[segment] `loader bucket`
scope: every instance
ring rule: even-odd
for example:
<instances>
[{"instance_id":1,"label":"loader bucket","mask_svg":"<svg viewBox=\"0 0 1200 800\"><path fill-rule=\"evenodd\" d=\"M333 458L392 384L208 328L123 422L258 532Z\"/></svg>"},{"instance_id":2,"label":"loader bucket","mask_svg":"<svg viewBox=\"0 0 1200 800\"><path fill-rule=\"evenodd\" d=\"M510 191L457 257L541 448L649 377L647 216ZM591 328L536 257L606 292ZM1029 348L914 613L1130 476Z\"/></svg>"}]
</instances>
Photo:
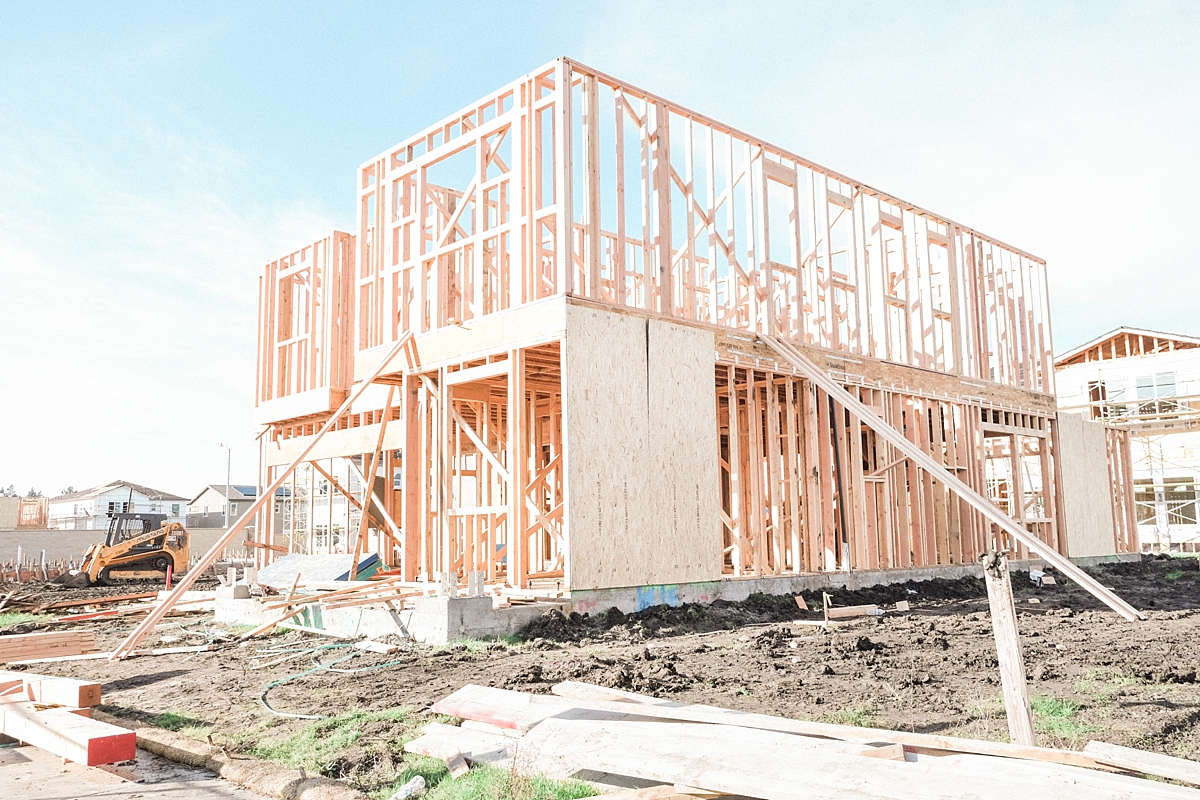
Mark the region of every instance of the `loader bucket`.
<instances>
[{"instance_id":1,"label":"loader bucket","mask_svg":"<svg viewBox=\"0 0 1200 800\"><path fill-rule=\"evenodd\" d=\"M87 573L75 570L67 572L54 578L52 582L60 584L67 588L86 588L90 586L91 582Z\"/></svg>"}]
</instances>

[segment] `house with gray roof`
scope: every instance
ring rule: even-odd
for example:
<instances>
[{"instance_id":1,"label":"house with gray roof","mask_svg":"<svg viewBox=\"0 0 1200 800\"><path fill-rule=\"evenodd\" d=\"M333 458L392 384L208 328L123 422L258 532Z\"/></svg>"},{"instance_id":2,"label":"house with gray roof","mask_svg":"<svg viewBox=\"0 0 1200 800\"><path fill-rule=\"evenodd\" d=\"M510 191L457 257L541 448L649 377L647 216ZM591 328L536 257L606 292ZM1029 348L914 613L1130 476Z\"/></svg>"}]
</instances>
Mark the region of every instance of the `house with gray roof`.
<instances>
[{"instance_id":1,"label":"house with gray roof","mask_svg":"<svg viewBox=\"0 0 1200 800\"><path fill-rule=\"evenodd\" d=\"M165 514L168 522L184 522L187 498L123 480L117 480L106 484L79 491L67 493L48 499L48 527L52 529L69 530L106 530L113 515L119 513L142 513Z\"/></svg>"}]
</instances>

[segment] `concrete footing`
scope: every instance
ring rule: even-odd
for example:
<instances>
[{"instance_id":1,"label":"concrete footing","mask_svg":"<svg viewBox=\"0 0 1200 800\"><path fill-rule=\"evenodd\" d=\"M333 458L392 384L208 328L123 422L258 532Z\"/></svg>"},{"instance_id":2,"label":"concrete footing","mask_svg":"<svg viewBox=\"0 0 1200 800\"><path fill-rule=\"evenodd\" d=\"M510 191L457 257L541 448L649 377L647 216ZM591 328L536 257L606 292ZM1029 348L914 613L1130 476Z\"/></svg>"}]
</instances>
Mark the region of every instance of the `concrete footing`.
<instances>
[{"instance_id":1,"label":"concrete footing","mask_svg":"<svg viewBox=\"0 0 1200 800\"><path fill-rule=\"evenodd\" d=\"M597 613L615 607L627 614L657 605L706 604L719 600L743 601L753 594L789 594L833 588L856 589L914 581L983 577L980 565L966 564L913 569L826 573L766 578L739 578L705 582L573 591L560 603L542 603L496 608L491 597L424 597L409 601L413 607L397 612L377 605L326 610L317 605L308 606L292 620L297 624L320 629L344 638L379 637L395 634L423 643L441 645L468 638L494 638L513 634L552 608L583 613ZM228 623L257 626L269 621L276 612L267 612L258 600L225 596L217 589L216 620ZM1141 559L1140 553L1071 559L1080 566ZM1041 560L1009 561L1011 571L1045 567Z\"/></svg>"},{"instance_id":2,"label":"concrete footing","mask_svg":"<svg viewBox=\"0 0 1200 800\"><path fill-rule=\"evenodd\" d=\"M495 638L513 634L551 608L563 608L565 604L542 603L496 608L491 597L424 597L409 601L414 606L397 612L381 606L365 606L326 610L315 604L306 607L292 621L299 625L321 629L332 635L347 638L376 638L395 634L426 644L441 645L468 638ZM265 610L263 604L254 599L227 599L219 597L216 603L215 619L224 623L258 626L268 621L279 612Z\"/></svg>"},{"instance_id":3,"label":"concrete footing","mask_svg":"<svg viewBox=\"0 0 1200 800\"><path fill-rule=\"evenodd\" d=\"M937 579L953 580L971 576L983 578L981 565L963 564L911 569L822 573L764 578L732 578L719 581L589 590L571 590L568 600L571 610L581 613L596 613L615 607L626 614L657 605L677 606L685 603L709 604L717 600L743 601L753 594L789 594L833 588L857 589L890 584ZM1140 560L1140 553L1070 559L1079 566L1089 566L1102 563ZM1041 560L1009 561L1010 570L1014 571L1045 567Z\"/></svg>"}]
</instances>

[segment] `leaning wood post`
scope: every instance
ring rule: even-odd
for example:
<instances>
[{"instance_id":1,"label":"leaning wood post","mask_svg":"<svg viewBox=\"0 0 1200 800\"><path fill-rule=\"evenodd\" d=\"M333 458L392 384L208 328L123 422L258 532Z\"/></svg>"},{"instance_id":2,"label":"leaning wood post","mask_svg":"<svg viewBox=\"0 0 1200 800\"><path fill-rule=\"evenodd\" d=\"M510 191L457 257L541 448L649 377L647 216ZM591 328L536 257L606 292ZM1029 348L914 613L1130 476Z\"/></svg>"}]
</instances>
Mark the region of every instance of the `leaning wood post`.
<instances>
[{"instance_id":1,"label":"leaning wood post","mask_svg":"<svg viewBox=\"0 0 1200 800\"><path fill-rule=\"evenodd\" d=\"M933 459L898 429L879 417L791 344L772 336L759 335L759 339L773 349L828 395L828 399L843 406L909 459L911 464L921 469L946 486L1017 542L1036 552L1046 561L1109 607L1130 621L1145 620L1146 616L1119 597L1002 511L989 500Z\"/></svg>"},{"instance_id":2,"label":"leaning wood post","mask_svg":"<svg viewBox=\"0 0 1200 800\"><path fill-rule=\"evenodd\" d=\"M1025 668L1020 646L1011 580L1006 555L990 550L982 559L1003 690L1003 695L1011 742L1020 745L1035 745L1032 714L1027 685Z\"/></svg>"},{"instance_id":3,"label":"leaning wood post","mask_svg":"<svg viewBox=\"0 0 1200 800\"><path fill-rule=\"evenodd\" d=\"M173 590L159 603L112 653L108 660L122 660L133 653L137 645L158 623L182 597L200 575L217 561L218 557L266 503L273 501L277 491L290 476L299 464L308 459L309 454L344 414L348 413L358 399L412 340L412 333L406 330L378 363L374 369L330 416L290 464L279 473L272 482L210 549L182 578Z\"/></svg>"}]
</instances>

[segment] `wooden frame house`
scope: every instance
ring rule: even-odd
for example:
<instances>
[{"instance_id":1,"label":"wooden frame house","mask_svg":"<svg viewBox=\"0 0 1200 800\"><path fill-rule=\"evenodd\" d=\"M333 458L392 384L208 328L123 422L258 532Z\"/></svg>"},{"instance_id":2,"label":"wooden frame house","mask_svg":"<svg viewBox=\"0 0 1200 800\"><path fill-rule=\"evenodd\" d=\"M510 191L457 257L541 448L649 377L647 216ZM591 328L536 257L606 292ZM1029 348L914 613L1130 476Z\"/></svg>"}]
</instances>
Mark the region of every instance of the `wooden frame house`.
<instances>
[{"instance_id":1,"label":"wooden frame house","mask_svg":"<svg viewBox=\"0 0 1200 800\"><path fill-rule=\"evenodd\" d=\"M286 519L257 526L263 563L283 552L376 552L409 580L450 573L526 588L549 582L574 591L858 570L890 570L973 563L995 543L1025 557L1030 550L948 487L944 473L924 468L880 434L880 419L968 487L989 498L1046 549L1067 554L1045 263L1035 256L576 62L559 58L368 161L359 168L356 229L331 234L266 266L261 285L257 414L262 425L261 483L272 484L294 460ZM770 342L781 341L851 393L841 402ZM308 498L344 495L338 518L318 519ZM1128 547L1116 531L1113 552Z\"/></svg>"}]
</instances>

